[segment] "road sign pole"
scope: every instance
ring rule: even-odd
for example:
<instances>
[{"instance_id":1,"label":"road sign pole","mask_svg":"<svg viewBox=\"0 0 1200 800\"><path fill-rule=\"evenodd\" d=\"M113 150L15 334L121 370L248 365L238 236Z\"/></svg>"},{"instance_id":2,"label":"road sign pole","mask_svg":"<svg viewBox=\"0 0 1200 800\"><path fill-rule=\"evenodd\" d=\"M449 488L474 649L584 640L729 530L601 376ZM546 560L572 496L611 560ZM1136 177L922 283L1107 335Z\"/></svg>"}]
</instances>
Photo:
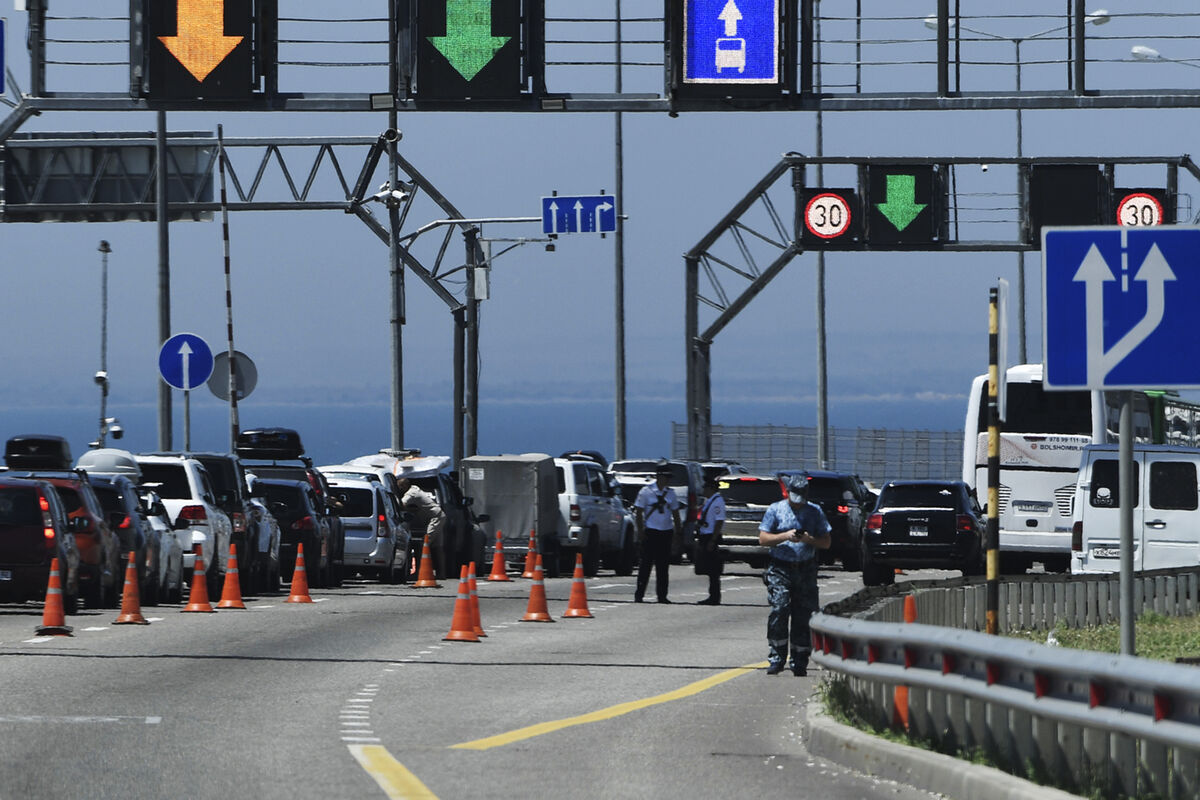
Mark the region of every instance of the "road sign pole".
<instances>
[{"instance_id":1,"label":"road sign pole","mask_svg":"<svg viewBox=\"0 0 1200 800\"><path fill-rule=\"evenodd\" d=\"M165 343L171 336L169 242L167 192L166 112L159 109L156 114L157 119L155 184L156 188L156 222L158 238L158 330L160 343ZM173 426L170 387L164 383L159 385L158 408L158 446L161 451L168 451L172 449Z\"/></svg>"},{"instance_id":2,"label":"road sign pole","mask_svg":"<svg viewBox=\"0 0 1200 800\"><path fill-rule=\"evenodd\" d=\"M999 452L999 289L995 287L990 290L989 315L989 347L987 497L986 547L986 634L998 635L999 577L999 475L1000 471Z\"/></svg>"},{"instance_id":3,"label":"road sign pole","mask_svg":"<svg viewBox=\"0 0 1200 800\"><path fill-rule=\"evenodd\" d=\"M184 400L184 451L191 451L190 424L190 390L183 390Z\"/></svg>"},{"instance_id":4,"label":"road sign pole","mask_svg":"<svg viewBox=\"0 0 1200 800\"><path fill-rule=\"evenodd\" d=\"M1133 502L1134 494L1133 471L1133 436L1132 391L1121 391L1120 423L1118 451L1119 513L1120 561L1119 581L1120 653L1124 655L1135 655L1133 584Z\"/></svg>"}]
</instances>

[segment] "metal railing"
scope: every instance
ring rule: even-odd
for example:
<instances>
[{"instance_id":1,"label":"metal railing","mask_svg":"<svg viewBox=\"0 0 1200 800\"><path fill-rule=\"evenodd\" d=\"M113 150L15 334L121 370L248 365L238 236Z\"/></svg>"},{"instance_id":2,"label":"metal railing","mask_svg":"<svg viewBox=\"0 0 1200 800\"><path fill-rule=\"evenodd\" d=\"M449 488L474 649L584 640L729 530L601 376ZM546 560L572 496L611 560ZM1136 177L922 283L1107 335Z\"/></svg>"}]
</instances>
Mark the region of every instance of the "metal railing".
<instances>
[{"instance_id":1,"label":"metal railing","mask_svg":"<svg viewBox=\"0 0 1200 800\"><path fill-rule=\"evenodd\" d=\"M1104 797L1200 797L1200 675L1193 666L1063 648L984 634L985 582L976 578L945 581L921 581L864 591L829 607L812 618L815 663L844 679L856 712L883 728L905 717L910 737L959 753L985 752L1011 772ZM1000 630L1090 626L1116 620L1118 575L1064 576L1006 576L1001 586ZM1134 611L1183 616L1200 612L1200 568L1139 573L1135 585ZM913 593L919 623L903 623L904 596ZM897 686L907 686L907 702L897 709Z\"/></svg>"}]
</instances>

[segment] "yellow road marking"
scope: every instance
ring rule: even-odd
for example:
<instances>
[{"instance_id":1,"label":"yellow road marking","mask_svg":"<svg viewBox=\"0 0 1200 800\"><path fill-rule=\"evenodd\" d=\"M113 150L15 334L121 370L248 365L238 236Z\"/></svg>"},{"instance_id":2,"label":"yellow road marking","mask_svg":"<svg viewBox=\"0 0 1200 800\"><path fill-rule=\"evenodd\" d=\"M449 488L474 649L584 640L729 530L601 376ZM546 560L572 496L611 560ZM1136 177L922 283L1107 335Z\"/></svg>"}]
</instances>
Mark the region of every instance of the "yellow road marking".
<instances>
[{"instance_id":1,"label":"yellow road marking","mask_svg":"<svg viewBox=\"0 0 1200 800\"><path fill-rule=\"evenodd\" d=\"M578 725L611 719L641 709L694 695L734 678L767 666L767 661L732 669L693 683L676 690L640 700L632 701L581 715L556 721L541 723L494 736L454 745L450 749L485 750L509 744Z\"/></svg>"},{"instance_id":2,"label":"yellow road marking","mask_svg":"<svg viewBox=\"0 0 1200 800\"><path fill-rule=\"evenodd\" d=\"M349 749L351 753L364 769L377 783L387 796L393 800L437 800L437 796L412 773L393 757L384 747L377 745L350 745Z\"/></svg>"}]
</instances>

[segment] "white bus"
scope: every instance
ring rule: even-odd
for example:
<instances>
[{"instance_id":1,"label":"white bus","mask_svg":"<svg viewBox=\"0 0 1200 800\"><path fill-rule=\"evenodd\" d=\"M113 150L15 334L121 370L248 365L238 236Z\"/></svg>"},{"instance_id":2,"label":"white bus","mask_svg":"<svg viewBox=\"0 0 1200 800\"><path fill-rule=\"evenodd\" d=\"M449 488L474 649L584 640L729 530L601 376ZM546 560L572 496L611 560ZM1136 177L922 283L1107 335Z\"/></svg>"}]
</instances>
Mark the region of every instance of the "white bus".
<instances>
[{"instance_id":1,"label":"white bus","mask_svg":"<svg viewBox=\"0 0 1200 800\"><path fill-rule=\"evenodd\" d=\"M1044 392L1042 364L1012 366L1007 372L1006 420L1000 425L999 542L1002 574L1022 573L1038 561L1047 572L1066 572L1070 566L1073 507L1076 481L1083 449L1088 444L1117 443L1119 430L1120 393L1081 390ZM1196 446L1200 439L1200 407L1163 392L1133 392L1135 441ZM988 403L986 374L972 380L964 428L962 479L975 490L981 505L987 502Z\"/></svg>"}]
</instances>

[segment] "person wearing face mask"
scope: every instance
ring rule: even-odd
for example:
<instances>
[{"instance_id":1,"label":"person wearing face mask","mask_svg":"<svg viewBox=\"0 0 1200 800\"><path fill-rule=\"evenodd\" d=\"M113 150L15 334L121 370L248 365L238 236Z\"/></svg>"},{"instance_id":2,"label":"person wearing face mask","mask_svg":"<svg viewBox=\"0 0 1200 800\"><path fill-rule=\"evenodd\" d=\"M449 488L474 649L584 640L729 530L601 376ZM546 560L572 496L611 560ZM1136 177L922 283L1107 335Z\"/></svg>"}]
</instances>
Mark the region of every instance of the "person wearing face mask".
<instances>
[{"instance_id":1,"label":"person wearing face mask","mask_svg":"<svg viewBox=\"0 0 1200 800\"><path fill-rule=\"evenodd\" d=\"M808 480L805 474L784 477L783 485L788 497L769 506L759 527L759 544L769 548L769 559L764 575L771 610L768 617L769 675L776 675L784 669L790 652L792 672L796 676L805 676L811 651L809 619L819 607L817 550L829 549L831 527L820 507L808 502Z\"/></svg>"}]
</instances>

